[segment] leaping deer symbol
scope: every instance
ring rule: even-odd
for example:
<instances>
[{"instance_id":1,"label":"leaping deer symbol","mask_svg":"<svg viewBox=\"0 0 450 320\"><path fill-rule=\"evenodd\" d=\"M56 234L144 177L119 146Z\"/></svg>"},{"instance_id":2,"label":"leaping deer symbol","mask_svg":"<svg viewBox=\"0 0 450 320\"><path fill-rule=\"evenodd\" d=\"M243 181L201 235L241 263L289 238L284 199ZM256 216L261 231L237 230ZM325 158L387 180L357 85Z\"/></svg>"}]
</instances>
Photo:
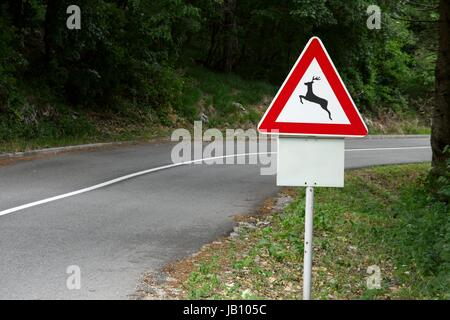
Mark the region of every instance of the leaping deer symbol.
<instances>
[{"instance_id":1,"label":"leaping deer symbol","mask_svg":"<svg viewBox=\"0 0 450 320\"><path fill-rule=\"evenodd\" d=\"M303 99L320 105L320 107L328 113L330 121L331 119L332 121L331 113L328 109L327 107L328 105L328 101L315 95L313 92L313 86L314 80L320 80L320 77L317 77L313 76L312 81L303 83L307 86L307 91L306 95L300 95L300 101L303 105Z\"/></svg>"}]
</instances>

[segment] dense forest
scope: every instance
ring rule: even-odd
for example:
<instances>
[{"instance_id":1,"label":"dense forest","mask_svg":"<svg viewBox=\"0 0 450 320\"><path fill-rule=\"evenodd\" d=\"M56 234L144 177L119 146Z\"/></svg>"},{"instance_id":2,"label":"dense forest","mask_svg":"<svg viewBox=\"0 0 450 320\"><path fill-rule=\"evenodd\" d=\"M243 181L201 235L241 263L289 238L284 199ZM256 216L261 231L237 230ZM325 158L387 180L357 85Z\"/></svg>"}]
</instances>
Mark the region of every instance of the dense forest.
<instances>
[{"instance_id":1,"label":"dense forest","mask_svg":"<svg viewBox=\"0 0 450 320\"><path fill-rule=\"evenodd\" d=\"M73 128L72 120L85 110L101 113L106 111L120 114L131 108L143 113L150 112L164 123L168 124L167 116L171 111L191 119L198 117L198 112L185 104L183 93L191 81L186 69L199 66L222 73L234 73L244 78L267 82L275 86L280 84L310 36L317 35L322 38L359 108L368 117L379 117L402 113L417 114L428 120L433 101L434 79L434 65L436 60L437 40L437 8L433 1L376 1L381 9L382 19L381 28L372 30L367 27L368 7L374 1L358 0L347 1L329 0L252 1L222 0L79 0L8 0L0 4L0 140L7 140L17 137L30 138L40 134L54 135L75 133L79 128ZM66 8L74 3L81 8L82 25L80 30L69 30L66 25ZM49 127L48 121L60 123L57 127Z\"/></svg>"}]
</instances>

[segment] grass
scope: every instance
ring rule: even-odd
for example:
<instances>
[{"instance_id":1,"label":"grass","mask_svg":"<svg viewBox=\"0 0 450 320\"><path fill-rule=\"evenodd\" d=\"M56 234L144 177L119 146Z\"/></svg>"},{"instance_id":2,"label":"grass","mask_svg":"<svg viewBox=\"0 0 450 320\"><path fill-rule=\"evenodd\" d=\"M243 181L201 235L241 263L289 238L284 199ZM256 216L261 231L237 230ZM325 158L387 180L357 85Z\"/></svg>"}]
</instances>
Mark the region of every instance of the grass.
<instances>
[{"instance_id":1,"label":"grass","mask_svg":"<svg viewBox=\"0 0 450 320\"><path fill-rule=\"evenodd\" d=\"M61 146L117 141L148 140L166 135L169 129L148 118L134 119L130 116L121 118L114 115L107 115L101 119L94 115L84 113L82 119L72 120L74 123L67 123L62 126L60 122L56 121L55 123L41 122L33 124L33 129L31 133L25 128L21 127L17 128L17 132L7 139L0 140L0 152L14 152Z\"/></svg>"},{"instance_id":2,"label":"grass","mask_svg":"<svg viewBox=\"0 0 450 320\"><path fill-rule=\"evenodd\" d=\"M61 105L53 98L44 92L39 93L37 98L32 98L30 102L22 99L17 108L10 110L9 114L0 114L0 152L10 152L58 146L98 142L133 140L146 140L169 135L171 129L182 127L191 129L194 120L200 120L200 113L208 116L208 123L204 126L221 128L232 127L240 128L253 127L259 120L275 92L275 87L262 82L245 80L236 75L228 74L220 74L200 68L192 68L185 71L184 87L180 104L176 106L154 110L149 107L141 106L137 107L126 103L118 110L106 110L102 112L94 112L83 109L76 109Z\"/></svg>"},{"instance_id":3,"label":"grass","mask_svg":"<svg viewBox=\"0 0 450 320\"><path fill-rule=\"evenodd\" d=\"M369 129L370 134L378 135L379 134L402 134L406 135L417 134L431 134L431 127L430 120L421 119L415 114L408 113L402 114L393 114L389 113L380 115L379 115L377 119L371 119L367 120L367 124Z\"/></svg>"},{"instance_id":4,"label":"grass","mask_svg":"<svg viewBox=\"0 0 450 320\"><path fill-rule=\"evenodd\" d=\"M208 116L208 125L211 127L222 128L227 126L244 127L253 127L259 120L276 92L276 87L263 82L257 81L246 80L236 75L230 74L224 74L212 72L205 68L192 68L187 70L188 83L183 93L183 109L188 111L192 120L201 112ZM189 118L189 114L185 115Z\"/></svg>"},{"instance_id":5,"label":"grass","mask_svg":"<svg viewBox=\"0 0 450 320\"><path fill-rule=\"evenodd\" d=\"M315 202L314 231L313 294L316 299L450 299L450 213L448 205L430 198L424 186L425 178L429 169L429 164L385 166L348 172L344 189L317 188ZM264 222L255 228L241 228L239 238L229 240L221 247L216 247L194 264L192 271L180 285L187 299L301 299L303 253L304 191L300 189L294 192L294 201L281 212L257 218ZM378 266L381 277L381 289L371 289L367 287L368 271L369 266Z\"/></svg>"},{"instance_id":6,"label":"grass","mask_svg":"<svg viewBox=\"0 0 450 320\"><path fill-rule=\"evenodd\" d=\"M84 109L58 105L58 101L43 89L35 88L36 94L29 99L18 98L15 104L16 108L10 108L8 113L0 113L0 152L11 152L58 146L100 142L135 140L146 140L169 135L173 128L182 128L192 129L194 120L200 120L202 114L209 118L204 128L240 128L244 129L255 128L276 92L276 87L265 82L246 80L236 75L218 73L199 67L184 69L184 83L180 103L174 106L155 110L148 106L135 106L130 103L121 102L121 107L101 112L94 112ZM429 134L430 130L426 123L422 123L413 115L388 115L376 120L367 120L370 134Z\"/></svg>"}]
</instances>

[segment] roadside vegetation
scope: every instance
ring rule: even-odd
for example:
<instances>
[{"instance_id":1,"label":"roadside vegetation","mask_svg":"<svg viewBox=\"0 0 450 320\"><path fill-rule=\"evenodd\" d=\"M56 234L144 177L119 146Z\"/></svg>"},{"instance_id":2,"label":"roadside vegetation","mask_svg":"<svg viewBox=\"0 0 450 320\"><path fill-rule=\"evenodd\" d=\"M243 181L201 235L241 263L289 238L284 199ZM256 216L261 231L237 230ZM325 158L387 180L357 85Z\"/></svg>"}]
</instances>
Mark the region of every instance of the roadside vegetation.
<instances>
[{"instance_id":1,"label":"roadside vegetation","mask_svg":"<svg viewBox=\"0 0 450 320\"><path fill-rule=\"evenodd\" d=\"M181 107L166 109L162 115L149 108L147 110L130 105L122 110L107 110L101 113L90 110L79 109L75 110L58 104L48 104L43 110L37 106L47 100L36 101L34 105L27 103L13 115L16 119L4 119L0 124L0 131L4 138L0 145L0 152L11 152L29 150L40 148L88 143L116 141L147 140L169 136L171 129L181 127L191 129L194 121L204 121L204 127L224 129L229 128L255 128L276 92L276 87L266 82L245 79L238 75L218 73L202 67L196 67L183 70L184 83L181 97ZM390 114L386 113L373 118L365 117L370 134L430 134L429 124L425 117L412 113L402 113Z\"/></svg>"},{"instance_id":2,"label":"roadside vegetation","mask_svg":"<svg viewBox=\"0 0 450 320\"><path fill-rule=\"evenodd\" d=\"M49 105L41 112L38 107L39 103L32 105L26 104L27 110L21 109L15 116L18 121L6 122L0 122L0 130L5 138L0 144L0 152L19 151L30 149L75 144L98 142L136 140L146 140L169 136L171 129L180 127L191 128L194 121L204 121L204 127L227 128L254 128L276 92L276 87L264 82L245 79L237 75L217 73L205 68L197 67L183 70L183 91L180 95L181 102L180 107L168 108L159 114L150 108L146 109L136 107L131 105L124 109L118 110L106 110L102 113L83 109L75 110L62 106Z\"/></svg>"},{"instance_id":3,"label":"roadside vegetation","mask_svg":"<svg viewBox=\"0 0 450 320\"><path fill-rule=\"evenodd\" d=\"M430 196L427 189L427 175L430 168L429 164L386 166L350 171L346 175L346 185L344 189L316 188L314 227L313 291L315 299L450 299L450 210L448 205ZM276 202L266 204L262 214L241 220L233 236L207 246L196 256L174 264L166 270L172 278L172 287L179 289L166 292L177 292L177 298L204 299L301 299L302 283L304 211L304 190L286 190L280 199L293 199L284 209L277 208ZM381 289L369 289L366 284L369 276L367 270L369 266L379 266L381 279Z\"/></svg>"},{"instance_id":4,"label":"roadside vegetation","mask_svg":"<svg viewBox=\"0 0 450 320\"><path fill-rule=\"evenodd\" d=\"M436 19L438 10L427 1L404 2L398 3L384 1L379 4L384 17L381 30L367 29L367 7L373 3L367 0L347 1L245 1L185 0L138 1L134 0L81 0L77 1L9 0L0 3L0 152L68 144L103 141L145 139L165 135L170 128L192 125L192 121L203 119L210 127L254 127L306 42L313 35L321 36L358 107L367 120L372 133L429 133L431 110L434 104L433 91L437 38L434 25L419 21ZM66 26L66 8L75 3L81 8L81 30L68 30Z\"/></svg>"}]
</instances>

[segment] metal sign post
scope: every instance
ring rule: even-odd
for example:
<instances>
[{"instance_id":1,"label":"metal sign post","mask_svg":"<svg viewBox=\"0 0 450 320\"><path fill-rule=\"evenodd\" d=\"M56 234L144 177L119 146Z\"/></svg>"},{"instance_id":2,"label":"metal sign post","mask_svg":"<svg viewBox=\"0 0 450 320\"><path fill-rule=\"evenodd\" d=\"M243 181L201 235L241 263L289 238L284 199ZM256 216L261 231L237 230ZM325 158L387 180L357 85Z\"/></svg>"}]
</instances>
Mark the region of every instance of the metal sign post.
<instances>
[{"instance_id":1,"label":"metal sign post","mask_svg":"<svg viewBox=\"0 0 450 320\"><path fill-rule=\"evenodd\" d=\"M303 300L311 300L312 280L313 233L314 187L343 187L344 181L345 145L344 139L340 138L313 138L285 136L279 136L277 150L277 186L295 186L306 187L305 216L304 251L303 282Z\"/></svg>"},{"instance_id":2,"label":"metal sign post","mask_svg":"<svg viewBox=\"0 0 450 320\"><path fill-rule=\"evenodd\" d=\"M310 300L311 298L312 259L313 251L313 222L314 200L314 188L309 185L306 189L305 221L304 248L304 259L303 282L303 300Z\"/></svg>"},{"instance_id":3,"label":"metal sign post","mask_svg":"<svg viewBox=\"0 0 450 320\"><path fill-rule=\"evenodd\" d=\"M313 234L313 213L314 187L344 187L345 137L365 137L368 133L367 128L349 93L341 79L322 42L316 37L312 37L309 41L258 125L259 133L278 135L277 166L277 186L287 186L306 187L305 227L303 285L303 300L311 299L312 276Z\"/></svg>"},{"instance_id":4,"label":"metal sign post","mask_svg":"<svg viewBox=\"0 0 450 320\"><path fill-rule=\"evenodd\" d=\"M277 147L277 174L276 181L278 186L291 186L305 187L309 186L318 187L344 187L345 142L342 138L312 138L289 136L279 136Z\"/></svg>"}]
</instances>

